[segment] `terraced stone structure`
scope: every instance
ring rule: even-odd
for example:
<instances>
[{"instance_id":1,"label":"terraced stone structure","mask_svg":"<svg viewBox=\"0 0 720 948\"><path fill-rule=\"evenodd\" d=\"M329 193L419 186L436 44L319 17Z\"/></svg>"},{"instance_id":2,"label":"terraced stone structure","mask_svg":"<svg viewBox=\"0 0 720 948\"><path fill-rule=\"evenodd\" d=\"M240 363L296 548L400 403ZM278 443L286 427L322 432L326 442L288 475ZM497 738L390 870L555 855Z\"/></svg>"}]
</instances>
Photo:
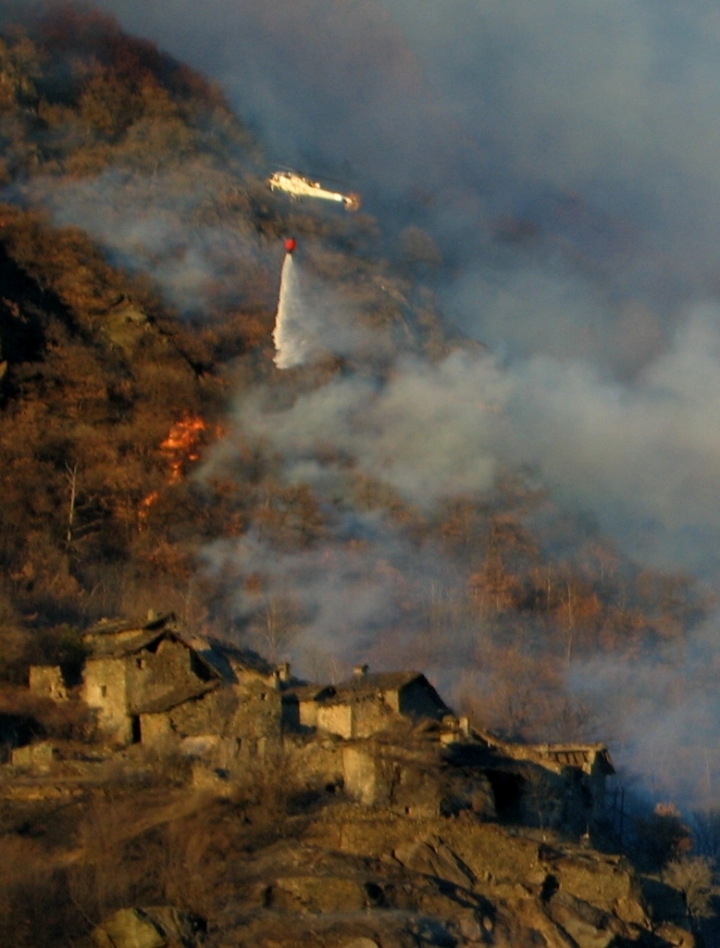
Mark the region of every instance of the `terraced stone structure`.
<instances>
[{"instance_id":1,"label":"terraced stone structure","mask_svg":"<svg viewBox=\"0 0 720 948\"><path fill-rule=\"evenodd\" d=\"M137 744L161 756L179 753L195 760L193 783L229 796L234 781L243 779L250 758L263 758L270 753L285 757L307 788L341 787L348 798L367 807L388 809L400 815L433 818L468 812L481 820L558 829L583 836L605 820L605 781L614 771L607 748L598 744L556 745L520 745L499 741L491 735L471 728L467 719L457 718L422 672L410 671L371 673L366 665L357 666L351 678L338 684L309 684L293 677L288 662L275 667L253 653L219 641L183 635L174 615L150 616L142 622L100 622L84 634L88 652L80 695L94 714L97 741L109 748ZM66 701L57 669L33 669L32 686L58 701ZM35 756L29 751L17 757L31 766Z\"/></svg>"}]
</instances>

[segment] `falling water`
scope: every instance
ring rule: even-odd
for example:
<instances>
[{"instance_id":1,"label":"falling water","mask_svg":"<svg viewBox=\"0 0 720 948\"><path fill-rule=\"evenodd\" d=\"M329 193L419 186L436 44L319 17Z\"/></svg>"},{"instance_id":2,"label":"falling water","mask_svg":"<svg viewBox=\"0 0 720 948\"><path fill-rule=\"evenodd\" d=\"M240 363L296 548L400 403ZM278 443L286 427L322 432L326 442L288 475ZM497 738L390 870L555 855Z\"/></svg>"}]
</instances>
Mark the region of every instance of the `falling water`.
<instances>
[{"instance_id":1,"label":"falling water","mask_svg":"<svg viewBox=\"0 0 720 948\"><path fill-rule=\"evenodd\" d=\"M274 362L279 369L286 369L302 365L315 347L314 331L315 321L303 301L298 272L293 256L288 253L285 258L282 271L278 307L273 338L276 351Z\"/></svg>"}]
</instances>

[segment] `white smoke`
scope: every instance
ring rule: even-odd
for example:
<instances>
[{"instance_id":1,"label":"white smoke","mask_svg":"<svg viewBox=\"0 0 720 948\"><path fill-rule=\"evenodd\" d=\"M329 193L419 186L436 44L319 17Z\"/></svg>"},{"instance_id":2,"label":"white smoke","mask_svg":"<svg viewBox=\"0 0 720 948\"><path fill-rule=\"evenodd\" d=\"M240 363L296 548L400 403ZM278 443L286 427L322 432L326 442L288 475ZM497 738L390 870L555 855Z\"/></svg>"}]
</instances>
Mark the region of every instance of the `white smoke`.
<instances>
[{"instance_id":1,"label":"white smoke","mask_svg":"<svg viewBox=\"0 0 720 948\"><path fill-rule=\"evenodd\" d=\"M256 305L259 297L271 304L269 273L275 270L275 248L269 248L256 234L243 206L216 220L217 195L227 194L230 178L199 161L188 159L169 170L147 175L112 169L93 177L56 179L50 176L39 176L3 191L3 199L47 208L57 226L78 226L95 238L113 263L132 272L150 275L167 302L185 315L205 314L213 304L229 308L240 305L251 295Z\"/></svg>"},{"instance_id":2,"label":"white smoke","mask_svg":"<svg viewBox=\"0 0 720 948\"><path fill-rule=\"evenodd\" d=\"M353 373L335 377L320 387L302 394L281 411L266 411L261 399L244 392L234 420L242 437L268 444L284 459L286 481L333 493L350 457L353 471L383 483L417 508L430 512L453 495L487 490L502 467L527 467L538 471L568 509L588 514L624 546L625 551L651 565L671 569L682 563L712 578L720 568L717 550L720 522L716 500L720 486L720 454L710 434L720 409L720 317L714 305L693 309L665 353L658 355L633 382L620 382L585 361L537 355L504 363L493 355L459 350L435 364L416 356L399 356L385 380ZM334 353L331 337L325 344Z\"/></svg>"}]
</instances>

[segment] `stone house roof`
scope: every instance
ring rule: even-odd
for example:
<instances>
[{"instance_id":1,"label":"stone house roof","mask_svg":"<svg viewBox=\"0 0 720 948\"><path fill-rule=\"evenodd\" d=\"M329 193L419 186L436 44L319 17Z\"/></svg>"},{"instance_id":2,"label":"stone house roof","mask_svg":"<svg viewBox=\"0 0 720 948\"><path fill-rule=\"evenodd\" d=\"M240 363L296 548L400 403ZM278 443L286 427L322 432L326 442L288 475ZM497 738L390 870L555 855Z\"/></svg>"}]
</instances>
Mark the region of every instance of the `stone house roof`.
<instances>
[{"instance_id":1,"label":"stone house roof","mask_svg":"<svg viewBox=\"0 0 720 948\"><path fill-rule=\"evenodd\" d=\"M330 699L336 695L336 690L334 686L293 681L283 688L283 700L309 701L323 701L326 699Z\"/></svg>"},{"instance_id":2,"label":"stone house roof","mask_svg":"<svg viewBox=\"0 0 720 948\"><path fill-rule=\"evenodd\" d=\"M191 689L185 685L179 685L170 691L158 696L129 702L128 712L135 714L148 714L168 712L188 701L199 698L218 687L219 682L216 680L200 683Z\"/></svg>"},{"instance_id":3,"label":"stone house roof","mask_svg":"<svg viewBox=\"0 0 720 948\"><path fill-rule=\"evenodd\" d=\"M527 745L504 742L483 731L478 731L477 736L495 750L514 760L525 760L542 764L559 770L565 767L576 767L589 774L595 768L604 775L611 776L616 773L607 745L599 743L581 743L533 744Z\"/></svg>"},{"instance_id":4,"label":"stone house roof","mask_svg":"<svg viewBox=\"0 0 720 948\"><path fill-rule=\"evenodd\" d=\"M83 632L83 641L93 658L119 658L130 655L159 641L167 634L173 632L179 640L177 619L172 612L162 616L151 617L146 620L111 620L103 619Z\"/></svg>"},{"instance_id":5,"label":"stone house roof","mask_svg":"<svg viewBox=\"0 0 720 948\"><path fill-rule=\"evenodd\" d=\"M240 648L230 643L214 638L196 636L189 640L189 644L203 660L215 670L226 683L236 683L238 673L249 673L263 679L271 679L276 668L252 650Z\"/></svg>"},{"instance_id":6,"label":"stone house roof","mask_svg":"<svg viewBox=\"0 0 720 948\"><path fill-rule=\"evenodd\" d=\"M85 631L84 636L99 636L108 635L131 631L150 630L157 630L167 628L178 629L178 620L173 612L158 615L152 611L146 618L112 619L103 618Z\"/></svg>"},{"instance_id":7,"label":"stone house roof","mask_svg":"<svg viewBox=\"0 0 720 948\"><path fill-rule=\"evenodd\" d=\"M129 630L121 635L109 634L105 637L89 640L85 639L85 643L89 648L90 658L114 658L121 659L147 648L151 648L169 634L164 628L159 630Z\"/></svg>"},{"instance_id":8,"label":"stone house roof","mask_svg":"<svg viewBox=\"0 0 720 948\"><path fill-rule=\"evenodd\" d=\"M332 687L334 693L322 701L327 705L353 703L371 698L380 697L387 692L400 691L408 685L416 682L430 689L436 694L435 690L423 674L415 671L403 671L399 672L373 673L359 674ZM444 705L438 694L438 701Z\"/></svg>"},{"instance_id":9,"label":"stone house roof","mask_svg":"<svg viewBox=\"0 0 720 948\"><path fill-rule=\"evenodd\" d=\"M588 770L594 766L598 766L603 773L610 776L616 773L607 747L601 744L555 744L553 745L535 745L538 754L563 766L573 766Z\"/></svg>"}]
</instances>

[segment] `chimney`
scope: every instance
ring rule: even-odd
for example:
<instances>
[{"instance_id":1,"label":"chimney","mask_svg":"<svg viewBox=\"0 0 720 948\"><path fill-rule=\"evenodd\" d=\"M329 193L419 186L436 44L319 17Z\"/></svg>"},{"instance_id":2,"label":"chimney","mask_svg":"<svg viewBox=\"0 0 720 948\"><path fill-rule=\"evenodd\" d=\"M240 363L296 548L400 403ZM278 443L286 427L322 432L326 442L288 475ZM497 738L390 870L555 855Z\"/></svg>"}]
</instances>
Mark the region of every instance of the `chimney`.
<instances>
[{"instance_id":1,"label":"chimney","mask_svg":"<svg viewBox=\"0 0 720 948\"><path fill-rule=\"evenodd\" d=\"M289 662L282 662L277 667L277 673L279 681L284 682L289 682L291 675L291 666Z\"/></svg>"},{"instance_id":2,"label":"chimney","mask_svg":"<svg viewBox=\"0 0 720 948\"><path fill-rule=\"evenodd\" d=\"M353 671L353 678L361 678L367 675L369 668L368 664L362 664L354 666Z\"/></svg>"}]
</instances>

